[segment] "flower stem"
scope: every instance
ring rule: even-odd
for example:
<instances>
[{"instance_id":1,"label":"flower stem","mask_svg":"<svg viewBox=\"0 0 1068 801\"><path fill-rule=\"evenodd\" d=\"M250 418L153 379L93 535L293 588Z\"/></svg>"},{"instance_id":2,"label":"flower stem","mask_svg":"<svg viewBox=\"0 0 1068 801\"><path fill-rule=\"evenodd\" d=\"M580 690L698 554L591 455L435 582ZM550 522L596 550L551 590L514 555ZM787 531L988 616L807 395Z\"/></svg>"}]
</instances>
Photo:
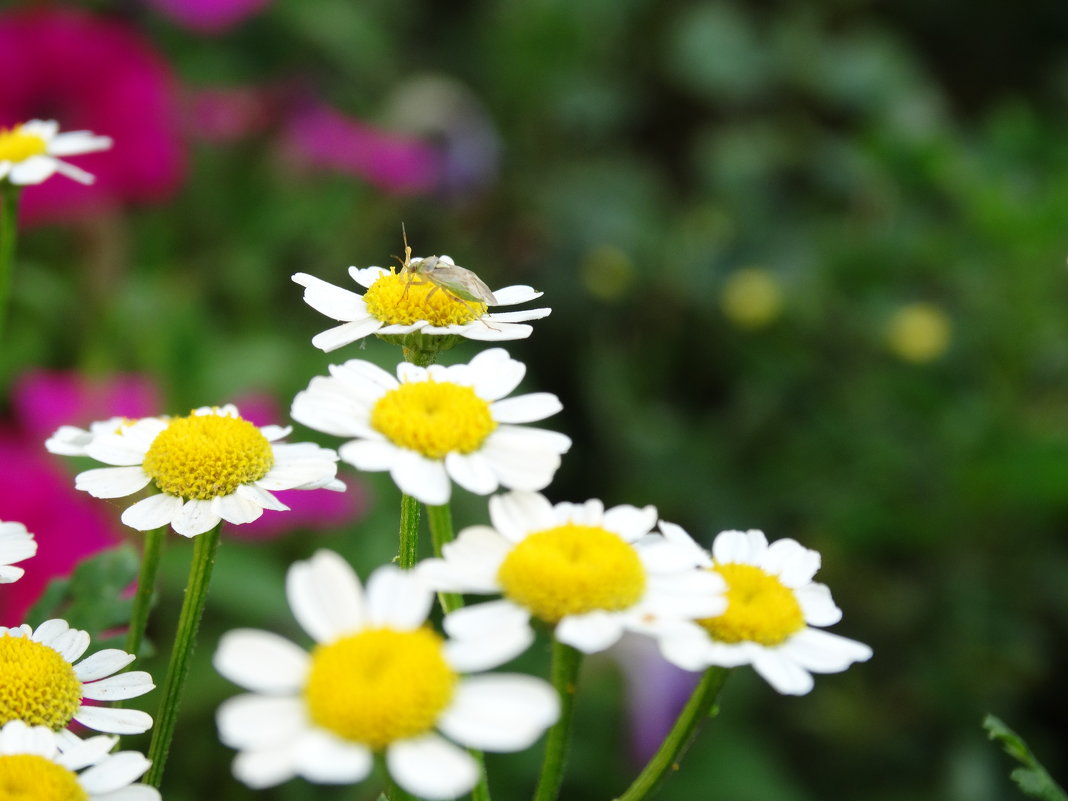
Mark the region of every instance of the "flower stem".
<instances>
[{"instance_id":1,"label":"flower stem","mask_svg":"<svg viewBox=\"0 0 1068 801\"><path fill-rule=\"evenodd\" d=\"M152 764L145 776L144 782L158 789L161 784L164 767L174 732L181 695L187 677L198 628L202 617L219 538L221 524L194 538L192 562L169 665L162 689L160 706L154 725L148 756Z\"/></svg>"},{"instance_id":2,"label":"flower stem","mask_svg":"<svg viewBox=\"0 0 1068 801\"><path fill-rule=\"evenodd\" d=\"M658 785L669 771L677 769L679 762L696 739L701 725L706 719L714 714L716 701L730 671L724 667L712 666L705 672L663 743L628 789L614 801L638 801L647 797Z\"/></svg>"},{"instance_id":3,"label":"flower stem","mask_svg":"<svg viewBox=\"0 0 1068 801\"><path fill-rule=\"evenodd\" d=\"M406 494L402 494L401 499L398 563L402 569L411 569L416 563L418 556L418 544L420 511L419 502L414 498Z\"/></svg>"},{"instance_id":4,"label":"flower stem","mask_svg":"<svg viewBox=\"0 0 1068 801\"><path fill-rule=\"evenodd\" d=\"M560 698L560 716L556 723L549 729L539 782L534 797L534 801L554 801L557 797L562 784L574 710L574 699L579 669L582 661L582 652L553 639L550 678Z\"/></svg>"},{"instance_id":5,"label":"flower stem","mask_svg":"<svg viewBox=\"0 0 1068 801\"><path fill-rule=\"evenodd\" d=\"M140 650L146 628L154 592L159 563L166 527L148 531L145 536L136 593L134 597L130 623L124 649L129 653L137 656Z\"/></svg>"},{"instance_id":6,"label":"flower stem","mask_svg":"<svg viewBox=\"0 0 1068 801\"><path fill-rule=\"evenodd\" d=\"M0 338L3 334L10 298L14 258L17 236L17 227L20 187L5 180L0 180Z\"/></svg>"},{"instance_id":7,"label":"flower stem","mask_svg":"<svg viewBox=\"0 0 1068 801\"><path fill-rule=\"evenodd\" d=\"M435 557L441 558L443 547L454 540L454 533L450 506L447 504L435 506L427 505L426 507ZM439 600L443 612L447 614L463 606L463 600L461 594L448 592L438 592Z\"/></svg>"}]
</instances>

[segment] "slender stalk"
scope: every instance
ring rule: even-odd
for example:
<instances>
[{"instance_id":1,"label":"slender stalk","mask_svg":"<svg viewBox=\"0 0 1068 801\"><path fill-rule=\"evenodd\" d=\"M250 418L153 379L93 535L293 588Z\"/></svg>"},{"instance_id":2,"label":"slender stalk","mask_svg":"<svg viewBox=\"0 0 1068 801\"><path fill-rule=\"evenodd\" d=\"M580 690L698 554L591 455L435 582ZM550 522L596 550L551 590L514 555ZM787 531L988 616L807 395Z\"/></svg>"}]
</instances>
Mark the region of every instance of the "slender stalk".
<instances>
[{"instance_id":1,"label":"slender stalk","mask_svg":"<svg viewBox=\"0 0 1068 801\"><path fill-rule=\"evenodd\" d=\"M669 771L677 770L680 761L696 739L701 725L712 714L720 692L730 671L725 668L713 666L706 671L660 747L628 789L614 801L639 801L650 795Z\"/></svg>"},{"instance_id":2,"label":"slender stalk","mask_svg":"<svg viewBox=\"0 0 1068 801\"><path fill-rule=\"evenodd\" d=\"M454 540L454 533L450 505L446 504L437 506L426 505L427 514L435 556L441 558L443 547ZM439 592L438 595L440 604L444 613L449 613L463 606L463 600L461 594L448 592Z\"/></svg>"},{"instance_id":3,"label":"slender stalk","mask_svg":"<svg viewBox=\"0 0 1068 801\"><path fill-rule=\"evenodd\" d=\"M170 661L161 692L160 708L155 721L148 756L152 764L143 781L159 789L174 730L183 688L189 671L190 661L205 603L219 538L221 523L209 531L195 537L190 571Z\"/></svg>"},{"instance_id":4,"label":"slender stalk","mask_svg":"<svg viewBox=\"0 0 1068 801\"><path fill-rule=\"evenodd\" d=\"M419 502L414 498L402 493L401 500L398 563L402 569L411 569L415 564L418 558L418 544L420 511Z\"/></svg>"},{"instance_id":5,"label":"slender stalk","mask_svg":"<svg viewBox=\"0 0 1068 801\"><path fill-rule=\"evenodd\" d=\"M152 603L159 563L166 527L148 531L145 536L136 593L134 597L130 623L124 649L129 653L138 656L142 644Z\"/></svg>"},{"instance_id":6,"label":"slender stalk","mask_svg":"<svg viewBox=\"0 0 1068 801\"><path fill-rule=\"evenodd\" d=\"M10 299L14 259L17 237L17 227L20 187L5 180L0 180L0 339L3 335Z\"/></svg>"},{"instance_id":7,"label":"slender stalk","mask_svg":"<svg viewBox=\"0 0 1068 801\"><path fill-rule=\"evenodd\" d=\"M555 801L561 788L569 743L574 710L574 700L578 674L582 659L582 652L553 639L550 673L551 682L558 692L560 703L560 716L556 723L549 729L539 782L534 797L534 801Z\"/></svg>"}]
</instances>

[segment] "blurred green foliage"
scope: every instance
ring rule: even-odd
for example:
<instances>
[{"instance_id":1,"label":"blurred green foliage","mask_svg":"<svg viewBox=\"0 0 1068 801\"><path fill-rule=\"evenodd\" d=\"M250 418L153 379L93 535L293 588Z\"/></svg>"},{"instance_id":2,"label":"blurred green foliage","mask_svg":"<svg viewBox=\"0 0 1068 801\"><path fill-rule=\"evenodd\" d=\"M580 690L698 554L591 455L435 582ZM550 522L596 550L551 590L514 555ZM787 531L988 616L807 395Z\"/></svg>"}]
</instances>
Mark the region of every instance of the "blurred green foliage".
<instances>
[{"instance_id":1,"label":"blurred green foliage","mask_svg":"<svg viewBox=\"0 0 1068 801\"><path fill-rule=\"evenodd\" d=\"M298 82L354 115L376 122L394 90L419 74L443 74L464 83L483 103L503 143L497 182L467 196L392 197L347 176L293 170L278 156L273 130L227 145L193 139L190 171L182 193L166 206L23 234L4 380L31 366L145 372L165 386L171 412L226 401L256 388L285 403L331 362L358 356L392 366L399 353L380 342L322 355L307 340L330 323L303 304L289 274L302 270L344 286L347 265L385 264L399 249L402 220L417 254L448 253L495 286L526 282L543 290L554 314L508 350L530 366L525 388L558 393L566 409L552 424L576 441L548 495L554 499L649 504L705 542L721 528L760 528L822 551L822 571L846 617L834 630L873 645L876 657L840 676L821 677L810 696L783 699L750 674L731 679L718 717L659 799L985 801L1011 794L1000 757L978 725L989 710L1012 720L1041 753L1062 753L1066 700L1059 681L1068 665L1068 270L1068 145L1063 108L1068 82L1062 5L1036 2L1023 7L826 0L820 3L671 0L517 0L413 3L277 0L264 13L209 44L140 9L95 2L101 13L132 13L191 87ZM300 782L253 794L231 778L211 720L217 703L235 692L209 666L219 633L234 626L268 627L303 642L281 591L286 564L324 545L339 549L364 572L392 556L398 494L378 475L363 477L376 501L357 531L223 545L166 790L167 800L375 798L379 788L318 789ZM611 798L639 767L626 750L618 677L610 660L591 660L579 700L576 745L563 798ZM936 305L951 323L948 351L927 364L902 360L887 346L887 327L897 309L917 301ZM766 270L782 290L782 311L760 327L738 327L723 310L722 289L735 270ZM149 636L164 643L173 627L188 562L187 543L173 542L164 558L165 584ZM537 752L492 758L496 786L526 788L536 769ZM460 525L485 520L483 500L463 497L455 505ZM470 344L444 357L459 362L476 352ZM536 649L522 664L543 668L545 653Z\"/></svg>"}]
</instances>

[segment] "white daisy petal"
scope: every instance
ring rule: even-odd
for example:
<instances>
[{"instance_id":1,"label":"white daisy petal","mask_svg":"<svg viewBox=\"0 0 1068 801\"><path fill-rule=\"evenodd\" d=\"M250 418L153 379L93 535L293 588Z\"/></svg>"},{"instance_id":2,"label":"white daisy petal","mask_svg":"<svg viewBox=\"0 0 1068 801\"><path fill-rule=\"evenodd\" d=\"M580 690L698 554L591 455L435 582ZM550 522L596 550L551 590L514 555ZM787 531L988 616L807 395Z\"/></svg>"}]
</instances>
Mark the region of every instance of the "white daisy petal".
<instances>
[{"instance_id":1,"label":"white daisy petal","mask_svg":"<svg viewBox=\"0 0 1068 801\"><path fill-rule=\"evenodd\" d=\"M872 657L872 650L869 646L835 634L817 629L807 628L788 640L782 647L788 652L789 657L808 670L819 673L833 673L843 671L855 662L866 661Z\"/></svg>"},{"instance_id":2,"label":"white daisy petal","mask_svg":"<svg viewBox=\"0 0 1068 801\"><path fill-rule=\"evenodd\" d=\"M439 722L440 730L458 743L484 751L505 752L522 750L532 745L559 717L559 700L555 690L547 682L534 677L515 674L492 674L466 678L458 686L452 703Z\"/></svg>"},{"instance_id":3,"label":"white daisy petal","mask_svg":"<svg viewBox=\"0 0 1068 801\"><path fill-rule=\"evenodd\" d=\"M146 671L130 671L88 683L83 684L83 697L92 700L122 700L137 697L146 693L155 688L152 678Z\"/></svg>"},{"instance_id":4,"label":"white daisy petal","mask_svg":"<svg viewBox=\"0 0 1068 801\"><path fill-rule=\"evenodd\" d=\"M77 475L75 481L76 489L84 491L97 498L115 498L128 496L142 489L151 482L151 477L144 473L141 467L114 467L90 469Z\"/></svg>"},{"instance_id":5,"label":"white daisy petal","mask_svg":"<svg viewBox=\"0 0 1068 801\"><path fill-rule=\"evenodd\" d=\"M825 585L817 583L812 583L795 589L794 593L802 609L806 622L811 625L818 626L826 626L835 624L841 620L842 612L833 601L829 588Z\"/></svg>"},{"instance_id":6,"label":"white daisy petal","mask_svg":"<svg viewBox=\"0 0 1068 801\"><path fill-rule=\"evenodd\" d=\"M146 498L127 508L122 514L121 519L124 524L140 531L147 531L169 525L182 508L183 504L182 498L161 493Z\"/></svg>"},{"instance_id":7,"label":"white daisy petal","mask_svg":"<svg viewBox=\"0 0 1068 801\"><path fill-rule=\"evenodd\" d=\"M390 471L393 480L402 492L415 498L424 504L436 506L448 503L451 495L451 485L448 474L442 462L425 458L421 455L412 451L398 451L394 465Z\"/></svg>"},{"instance_id":8,"label":"white daisy petal","mask_svg":"<svg viewBox=\"0 0 1068 801\"><path fill-rule=\"evenodd\" d=\"M307 733L308 725L307 714L303 700L297 696L279 697L251 694L242 694L226 700L218 709L216 719L220 740L227 746L240 749L257 750L272 748L295 742Z\"/></svg>"},{"instance_id":9,"label":"white daisy petal","mask_svg":"<svg viewBox=\"0 0 1068 801\"><path fill-rule=\"evenodd\" d=\"M815 686L811 674L794 660L790 658L780 649L763 649L754 656L753 667L774 689L782 694L793 695L801 695L806 694Z\"/></svg>"},{"instance_id":10,"label":"white daisy petal","mask_svg":"<svg viewBox=\"0 0 1068 801\"><path fill-rule=\"evenodd\" d=\"M459 640L493 637L508 631L528 627L530 615L528 611L507 599L500 599L458 608L443 618L443 628L449 636Z\"/></svg>"},{"instance_id":11,"label":"white daisy petal","mask_svg":"<svg viewBox=\"0 0 1068 801\"><path fill-rule=\"evenodd\" d=\"M137 779L148 770L150 763L142 754L131 751L113 753L106 759L79 774L78 781L85 790L94 796L115 791Z\"/></svg>"},{"instance_id":12,"label":"white daisy petal","mask_svg":"<svg viewBox=\"0 0 1068 801\"><path fill-rule=\"evenodd\" d=\"M730 530L722 532L715 538L712 554L716 563L724 564L731 563L754 564L758 556L751 547L751 540L746 532Z\"/></svg>"},{"instance_id":13,"label":"white daisy petal","mask_svg":"<svg viewBox=\"0 0 1068 801\"><path fill-rule=\"evenodd\" d=\"M468 640L456 639L448 641L445 646L446 660L456 670L463 673L479 672L490 669L506 663L528 649L535 639L535 632L525 620L522 625L500 629L491 636L486 634ZM524 611L524 618L528 617Z\"/></svg>"},{"instance_id":14,"label":"white daisy petal","mask_svg":"<svg viewBox=\"0 0 1068 801\"><path fill-rule=\"evenodd\" d=\"M320 550L307 562L296 562L288 571L286 588L289 604L299 624L317 642L326 642L361 628L365 619L363 596L357 577L347 562L333 552Z\"/></svg>"},{"instance_id":15,"label":"white daisy petal","mask_svg":"<svg viewBox=\"0 0 1068 801\"><path fill-rule=\"evenodd\" d=\"M475 379L472 387L479 396L490 401L497 401L512 392L522 380L526 372L526 368L524 364L511 358L503 348L493 348L481 352L472 359L468 365Z\"/></svg>"},{"instance_id":16,"label":"white daisy petal","mask_svg":"<svg viewBox=\"0 0 1068 801\"><path fill-rule=\"evenodd\" d=\"M210 503L210 509L213 514L231 524L243 524L253 522L261 517L264 510L262 506L254 500L236 492L232 494L212 499Z\"/></svg>"},{"instance_id":17,"label":"white daisy petal","mask_svg":"<svg viewBox=\"0 0 1068 801\"><path fill-rule=\"evenodd\" d=\"M303 299L311 307L322 314L336 320L350 322L365 317L367 313L365 304L361 295L342 288L305 273L298 273L291 276L294 282L305 287Z\"/></svg>"},{"instance_id":18,"label":"white daisy petal","mask_svg":"<svg viewBox=\"0 0 1068 801\"><path fill-rule=\"evenodd\" d=\"M117 734L139 734L148 730L152 724L152 717L144 712L132 709L122 709L83 705L78 710L74 717L76 721L90 728L100 731Z\"/></svg>"},{"instance_id":19,"label":"white daisy petal","mask_svg":"<svg viewBox=\"0 0 1068 801\"><path fill-rule=\"evenodd\" d=\"M417 797L433 801L456 798L470 791L476 783L480 774L478 763L465 751L435 735L428 735L393 743L386 752L386 763L390 774L401 787Z\"/></svg>"},{"instance_id":20,"label":"white daisy petal","mask_svg":"<svg viewBox=\"0 0 1068 801\"><path fill-rule=\"evenodd\" d=\"M456 452L452 452L446 455L444 464L448 475L458 484L465 489L475 494L482 495L492 494L498 487L497 476L486 458L479 453L463 454Z\"/></svg>"},{"instance_id":21,"label":"white daisy petal","mask_svg":"<svg viewBox=\"0 0 1068 801\"><path fill-rule=\"evenodd\" d=\"M252 789L262 789L274 786L296 776L296 751L287 745L280 747L241 751L234 759L232 770L235 777Z\"/></svg>"},{"instance_id":22,"label":"white daisy petal","mask_svg":"<svg viewBox=\"0 0 1068 801\"><path fill-rule=\"evenodd\" d=\"M309 664L308 653L285 638L268 632L248 629L237 629L229 632L222 637L213 659L216 670L231 681L247 689L262 693L273 694L299 691L305 679Z\"/></svg>"},{"instance_id":23,"label":"white daisy petal","mask_svg":"<svg viewBox=\"0 0 1068 801\"><path fill-rule=\"evenodd\" d=\"M135 656L119 649L104 649L91 655L74 666L75 674L82 683L92 681L114 674L134 661Z\"/></svg>"},{"instance_id":24,"label":"white daisy petal","mask_svg":"<svg viewBox=\"0 0 1068 801\"><path fill-rule=\"evenodd\" d=\"M501 423L517 424L540 421L561 411L563 407L557 396L551 393L543 392L512 397L497 401L492 404L493 416L495 420Z\"/></svg>"},{"instance_id":25,"label":"white daisy petal","mask_svg":"<svg viewBox=\"0 0 1068 801\"><path fill-rule=\"evenodd\" d=\"M351 322L347 322L316 334L310 342L313 346L325 352L331 352L371 335L382 328L382 323L371 316L363 319Z\"/></svg>"},{"instance_id":26,"label":"white daisy petal","mask_svg":"<svg viewBox=\"0 0 1068 801\"><path fill-rule=\"evenodd\" d=\"M489 593L498 591L499 585L496 576L501 563L510 549L510 544L493 529L483 526L465 528L454 541L443 546L443 559L424 559L416 568L433 589L444 591L460 591L476 593Z\"/></svg>"},{"instance_id":27,"label":"white daisy petal","mask_svg":"<svg viewBox=\"0 0 1068 801\"><path fill-rule=\"evenodd\" d=\"M299 775L312 782L327 784L347 784L357 782L369 775L373 766L373 755L370 749L358 744L345 741L321 731L312 731L302 738L296 754L296 768Z\"/></svg>"},{"instance_id":28,"label":"white daisy petal","mask_svg":"<svg viewBox=\"0 0 1068 801\"><path fill-rule=\"evenodd\" d=\"M598 610L579 615L568 615L556 627L555 636L557 640L588 654L604 650L617 642L623 634L624 627L623 619L620 615Z\"/></svg>"},{"instance_id":29,"label":"white daisy petal","mask_svg":"<svg viewBox=\"0 0 1068 801\"><path fill-rule=\"evenodd\" d=\"M657 522L657 509L651 505L640 508L628 505L620 505L607 510L604 514L602 523L605 528L618 534L627 542L633 542L652 531Z\"/></svg>"},{"instance_id":30,"label":"white daisy petal","mask_svg":"<svg viewBox=\"0 0 1068 801\"><path fill-rule=\"evenodd\" d=\"M426 620L434 601L434 595L423 579L415 572L401 570L391 565L380 567L373 573L367 583L366 592L367 620L370 625L386 627L401 631L407 631L420 627Z\"/></svg>"},{"instance_id":31,"label":"white daisy petal","mask_svg":"<svg viewBox=\"0 0 1068 801\"><path fill-rule=\"evenodd\" d=\"M514 542L520 542L529 532L548 529L558 525L552 504L542 494L534 492L514 491L494 496L489 501L490 517L494 527L503 536Z\"/></svg>"},{"instance_id":32,"label":"white daisy petal","mask_svg":"<svg viewBox=\"0 0 1068 801\"><path fill-rule=\"evenodd\" d=\"M810 582L820 566L820 556L818 552L805 548L792 539L781 539L769 546L760 565L766 572L778 576L787 587L800 587Z\"/></svg>"},{"instance_id":33,"label":"white daisy petal","mask_svg":"<svg viewBox=\"0 0 1068 801\"><path fill-rule=\"evenodd\" d=\"M187 537L191 537L206 532L218 524L221 518L214 508L214 500L205 500L193 499L185 502L171 521L172 528L177 534Z\"/></svg>"}]
</instances>

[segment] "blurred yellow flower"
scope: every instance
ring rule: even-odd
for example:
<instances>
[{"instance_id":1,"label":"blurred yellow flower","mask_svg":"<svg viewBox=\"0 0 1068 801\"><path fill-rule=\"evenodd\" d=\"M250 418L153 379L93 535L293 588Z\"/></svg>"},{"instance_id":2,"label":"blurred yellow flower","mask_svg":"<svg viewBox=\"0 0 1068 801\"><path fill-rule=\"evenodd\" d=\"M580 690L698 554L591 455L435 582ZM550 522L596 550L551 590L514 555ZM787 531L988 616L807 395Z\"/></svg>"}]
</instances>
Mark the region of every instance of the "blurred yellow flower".
<instances>
[{"instance_id":1,"label":"blurred yellow flower","mask_svg":"<svg viewBox=\"0 0 1068 801\"><path fill-rule=\"evenodd\" d=\"M899 307L891 317L887 329L887 342L891 351L901 359L916 363L924 363L932 361L943 355L949 346L951 334L951 321L945 312L935 304L918 302Z\"/></svg>"},{"instance_id":2,"label":"blurred yellow flower","mask_svg":"<svg viewBox=\"0 0 1068 801\"><path fill-rule=\"evenodd\" d=\"M768 324L778 316L783 306L783 297L780 283L771 272L762 268L752 267L737 270L728 277L721 295L721 308L730 321L741 328L756 329Z\"/></svg>"},{"instance_id":3,"label":"blurred yellow flower","mask_svg":"<svg viewBox=\"0 0 1068 801\"><path fill-rule=\"evenodd\" d=\"M633 285L636 274L634 263L628 254L620 248L610 245L601 245L589 251L581 267L581 279L587 291L602 301L613 302L620 299L629 292Z\"/></svg>"}]
</instances>

